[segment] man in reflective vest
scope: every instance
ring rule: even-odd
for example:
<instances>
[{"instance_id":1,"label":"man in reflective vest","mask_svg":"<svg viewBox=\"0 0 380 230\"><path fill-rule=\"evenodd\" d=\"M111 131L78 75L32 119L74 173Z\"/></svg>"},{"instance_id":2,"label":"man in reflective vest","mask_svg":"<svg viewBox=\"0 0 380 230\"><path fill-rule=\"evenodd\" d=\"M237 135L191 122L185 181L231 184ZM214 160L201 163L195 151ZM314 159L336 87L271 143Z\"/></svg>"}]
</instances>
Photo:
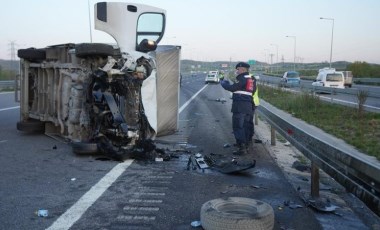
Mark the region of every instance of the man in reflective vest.
<instances>
[{"instance_id":1,"label":"man in reflective vest","mask_svg":"<svg viewBox=\"0 0 380 230\"><path fill-rule=\"evenodd\" d=\"M229 91L233 93L232 100L233 100L231 112L233 113L232 117L232 121L233 131L239 151L235 154L246 154L248 151L248 147L252 139L254 130L253 123L253 118L254 110L255 106L253 102L253 96L256 90L256 83L255 78L250 75L248 71L251 66L247 63L243 62L239 62L236 66L236 75L237 73L236 82L237 83L231 84L227 80L223 80L221 84L224 89Z\"/></svg>"}]
</instances>

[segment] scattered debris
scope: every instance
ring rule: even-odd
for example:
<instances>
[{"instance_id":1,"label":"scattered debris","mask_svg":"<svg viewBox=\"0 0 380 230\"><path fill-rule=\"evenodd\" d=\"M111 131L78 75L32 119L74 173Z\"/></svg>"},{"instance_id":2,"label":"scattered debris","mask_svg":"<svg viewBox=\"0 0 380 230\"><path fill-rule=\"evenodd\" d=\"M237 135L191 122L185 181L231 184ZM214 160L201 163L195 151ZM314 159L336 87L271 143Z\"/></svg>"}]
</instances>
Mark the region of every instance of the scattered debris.
<instances>
[{"instance_id":1,"label":"scattered debris","mask_svg":"<svg viewBox=\"0 0 380 230\"><path fill-rule=\"evenodd\" d=\"M289 209L290 208L292 209L303 208L303 206L298 204L291 204L293 205L289 205Z\"/></svg>"},{"instance_id":2,"label":"scattered debris","mask_svg":"<svg viewBox=\"0 0 380 230\"><path fill-rule=\"evenodd\" d=\"M309 181L309 179L303 176L298 176L299 179L303 181Z\"/></svg>"},{"instance_id":3,"label":"scattered debris","mask_svg":"<svg viewBox=\"0 0 380 230\"><path fill-rule=\"evenodd\" d=\"M215 99L215 101L220 102L223 104L227 101L225 98L217 98L219 99Z\"/></svg>"},{"instance_id":4,"label":"scattered debris","mask_svg":"<svg viewBox=\"0 0 380 230\"><path fill-rule=\"evenodd\" d=\"M227 143L226 144L225 143L223 147L225 148L228 148L232 146L228 143Z\"/></svg>"},{"instance_id":5,"label":"scattered debris","mask_svg":"<svg viewBox=\"0 0 380 230\"><path fill-rule=\"evenodd\" d=\"M192 227L200 227L201 226L201 222L199 221L192 221L191 224Z\"/></svg>"},{"instance_id":6,"label":"scattered debris","mask_svg":"<svg viewBox=\"0 0 380 230\"><path fill-rule=\"evenodd\" d=\"M318 211L323 212L335 212L337 208L339 208L338 206L331 204L332 203L328 200L326 201L320 200L316 200L310 199L306 201L306 203L309 207L310 206Z\"/></svg>"},{"instance_id":7,"label":"scattered debris","mask_svg":"<svg viewBox=\"0 0 380 230\"><path fill-rule=\"evenodd\" d=\"M76 181L76 178L71 178L71 181Z\"/></svg>"},{"instance_id":8,"label":"scattered debris","mask_svg":"<svg viewBox=\"0 0 380 230\"><path fill-rule=\"evenodd\" d=\"M210 167L212 169L218 170L219 172L228 174L233 173L235 173L250 169L255 167L256 163L256 160L240 162L241 161L236 160L236 158L232 158L232 160L226 160L218 161L214 159L210 156L205 156L204 158L206 162Z\"/></svg>"},{"instance_id":9,"label":"scattered debris","mask_svg":"<svg viewBox=\"0 0 380 230\"><path fill-rule=\"evenodd\" d=\"M302 172L307 171L309 172L311 169L309 165L302 163L301 162L297 160L298 161L296 161L292 164L293 165L291 166L297 170Z\"/></svg>"},{"instance_id":10,"label":"scattered debris","mask_svg":"<svg viewBox=\"0 0 380 230\"><path fill-rule=\"evenodd\" d=\"M40 217L48 217L48 210L41 209L37 211L36 210L36 215Z\"/></svg>"},{"instance_id":11,"label":"scattered debris","mask_svg":"<svg viewBox=\"0 0 380 230\"><path fill-rule=\"evenodd\" d=\"M250 185L251 188L260 189L260 188L262 189L266 189L268 188L256 185Z\"/></svg>"},{"instance_id":12,"label":"scattered debris","mask_svg":"<svg viewBox=\"0 0 380 230\"><path fill-rule=\"evenodd\" d=\"M262 143L263 141L259 139L254 139L254 142L257 143Z\"/></svg>"},{"instance_id":13,"label":"scattered debris","mask_svg":"<svg viewBox=\"0 0 380 230\"><path fill-rule=\"evenodd\" d=\"M53 147L53 150L56 150L57 148L57 146L55 144Z\"/></svg>"},{"instance_id":14,"label":"scattered debris","mask_svg":"<svg viewBox=\"0 0 380 230\"><path fill-rule=\"evenodd\" d=\"M291 143L287 141L283 144L286 146L290 146L291 144Z\"/></svg>"}]
</instances>

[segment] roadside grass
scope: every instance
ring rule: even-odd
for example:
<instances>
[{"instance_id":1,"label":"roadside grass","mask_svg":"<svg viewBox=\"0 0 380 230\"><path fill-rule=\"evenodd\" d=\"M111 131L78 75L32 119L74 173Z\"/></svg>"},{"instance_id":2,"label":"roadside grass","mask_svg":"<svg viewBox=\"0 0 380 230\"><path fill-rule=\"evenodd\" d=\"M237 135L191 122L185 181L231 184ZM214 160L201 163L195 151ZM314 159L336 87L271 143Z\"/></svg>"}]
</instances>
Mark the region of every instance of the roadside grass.
<instances>
[{"instance_id":1,"label":"roadside grass","mask_svg":"<svg viewBox=\"0 0 380 230\"><path fill-rule=\"evenodd\" d=\"M295 117L315 126L334 136L343 140L347 143L352 145L362 152L375 157L380 161L380 114L369 112L360 113L358 108L353 108L321 101L318 96L312 95L305 92L298 94L288 92L280 88L274 88L263 85L260 85L260 97L274 106L291 114Z\"/></svg>"}]
</instances>

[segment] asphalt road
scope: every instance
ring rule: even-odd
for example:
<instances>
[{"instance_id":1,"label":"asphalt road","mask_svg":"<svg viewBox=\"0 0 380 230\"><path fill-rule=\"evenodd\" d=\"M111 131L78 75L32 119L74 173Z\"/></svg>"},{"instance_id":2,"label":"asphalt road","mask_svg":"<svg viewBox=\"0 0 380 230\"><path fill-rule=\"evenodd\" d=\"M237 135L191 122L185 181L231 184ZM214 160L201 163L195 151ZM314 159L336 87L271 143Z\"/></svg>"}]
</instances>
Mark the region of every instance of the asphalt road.
<instances>
[{"instance_id":1,"label":"asphalt road","mask_svg":"<svg viewBox=\"0 0 380 230\"><path fill-rule=\"evenodd\" d=\"M233 144L229 93L216 84L204 85L204 77L200 75L195 77L185 76L182 81L180 101L181 107L179 130L176 134L160 139L173 142L162 146L170 150L178 149L170 161L158 162L141 159L120 163L93 156L80 157L73 154L68 144L45 135L34 135L24 134L16 130L16 123L19 118L19 109L13 108L18 104L11 102L12 94L0 94L0 170L1 174L0 187L0 229L137 229L195 229L190 226L191 221L200 220L200 209L203 203L211 199L236 196L258 199L268 203L273 207L275 214L275 229L322 229L320 221L316 217L314 211L308 208L291 209L284 206L284 200L297 204L303 204L300 196L287 180L282 171L262 144L253 144L248 156L235 158L240 162L256 160L256 167L237 174L224 174L214 170L206 169L187 170L188 157L192 153L200 153L206 155L216 154L223 160L232 160L233 147L225 148L225 144ZM49 213L47 217L38 217L35 212L40 209L46 209ZM191 102L184 106L197 92L198 94ZM227 99L223 104L220 99ZM181 144L175 144L179 139Z\"/></svg>"}]
</instances>

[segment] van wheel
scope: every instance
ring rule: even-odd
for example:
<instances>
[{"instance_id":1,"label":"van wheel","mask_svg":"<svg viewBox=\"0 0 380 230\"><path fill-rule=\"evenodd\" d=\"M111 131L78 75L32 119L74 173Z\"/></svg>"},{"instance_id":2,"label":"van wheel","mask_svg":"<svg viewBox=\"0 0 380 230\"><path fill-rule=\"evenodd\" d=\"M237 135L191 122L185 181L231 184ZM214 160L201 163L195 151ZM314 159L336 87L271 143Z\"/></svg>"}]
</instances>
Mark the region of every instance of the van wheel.
<instances>
[{"instance_id":1,"label":"van wheel","mask_svg":"<svg viewBox=\"0 0 380 230\"><path fill-rule=\"evenodd\" d=\"M41 61L46 59L46 50L42 49L29 48L27 49L22 49L18 50L18 57L21 58L31 61Z\"/></svg>"},{"instance_id":2,"label":"van wheel","mask_svg":"<svg viewBox=\"0 0 380 230\"><path fill-rule=\"evenodd\" d=\"M17 130L24 132L33 133L44 133L45 131L45 122L40 121L36 120L26 120L28 121L23 121L17 122Z\"/></svg>"},{"instance_id":3,"label":"van wheel","mask_svg":"<svg viewBox=\"0 0 380 230\"><path fill-rule=\"evenodd\" d=\"M94 154L98 153L98 148L97 143L78 142L77 142L73 142L72 145L72 149L75 154L82 155L87 155Z\"/></svg>"},{"instance_id":4,"label":"van wheel","mask_svg":"<svg viewBox=\"0 0 380 230\"><path fill-rule=\"evenodd\" d=\"M83 58L91 56L99 56L104 57L111 56L114 54L114 50L113 46L105 44L97 43L80 43L82 44L77 44L75 45L76 55L78 57Z\"/></svg>"},{"instance_id":5,"label":"van wheel","mask_svg":"<svg viewBox=\"0 0 380 230\"><path fill-rule=\"evenodd\" d=\"M274 212L272 207L266 203L258 200L240 197L229 197L224 199L220 198L211 200L203 204L201 208L201 214L200 216L202 227L207 230L228 230L232 229L236 230L251 229L261 229L259 230L273 229L274 223Z\"/></svg>"}]
</instances>

